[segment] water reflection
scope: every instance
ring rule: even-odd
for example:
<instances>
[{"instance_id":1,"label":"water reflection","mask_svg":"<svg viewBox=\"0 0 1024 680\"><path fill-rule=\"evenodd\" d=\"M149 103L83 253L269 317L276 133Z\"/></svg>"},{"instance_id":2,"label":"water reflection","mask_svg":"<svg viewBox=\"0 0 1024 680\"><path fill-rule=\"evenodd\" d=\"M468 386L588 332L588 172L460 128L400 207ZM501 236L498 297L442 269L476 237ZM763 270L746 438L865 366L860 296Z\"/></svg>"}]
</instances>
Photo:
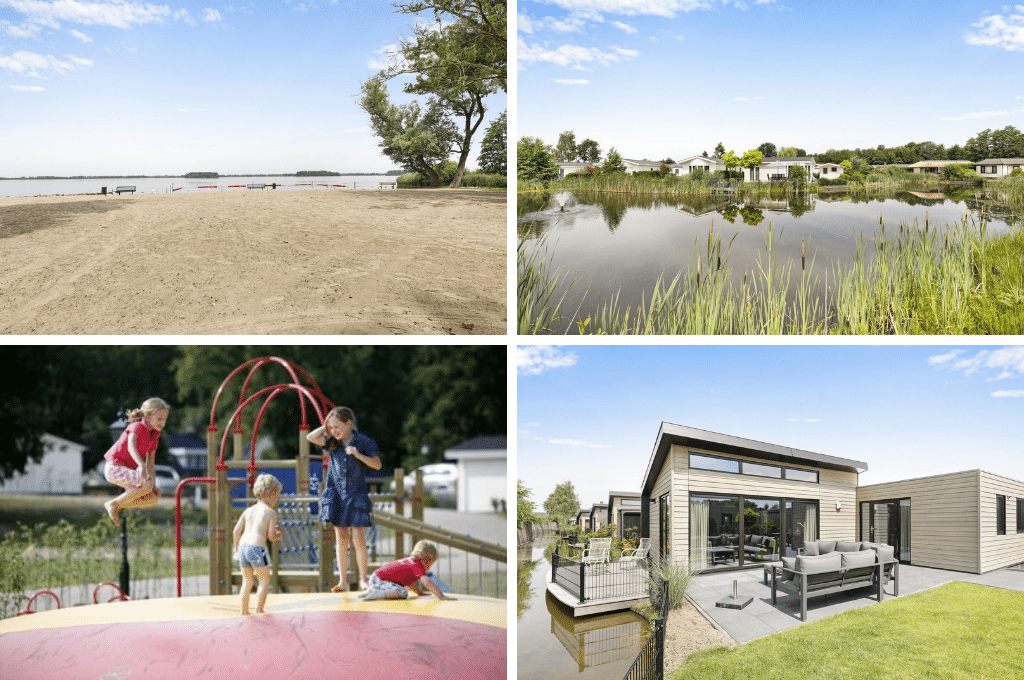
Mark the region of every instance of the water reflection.
<instances>
[{"instance_id":1,"label":"water reflection","mask_svg":"<svg viewBox=\"0 0 1024 680\"><path fill-rule=\"evenodd\" d=\"M695 266L696 257L707 245L710 231L721 238L735 287L741 287L746 274L758 271L765 254L765 232L770 225L777 241L779 267L792 262L790 286L794 290L805 263L812 281L817 278L819 295L835 274L835 263L851 263L861 238L869 261L873 256L873 233L883 223L891 231L903 224L912 229L944 228L965 218L979 224L984 217L990 233L1000 232L1021 219L990 190L957 187L937 192L885 192L872 194L826 193L796 197L767 197L746 201L720 196L650 196L574 191L572 205L563 192L555 198L551 193L518 195L519 233L525 237L528 251L543 244L538 255L561 280L554 299L564 298L561 309L573 311L578 319L597 316L606 302L617 296L619 307L634 309L648 297L659 276L669 280ZM575 332L575 324L566 319L562 331Z\"/></svg>"},{"instance_id":2,"label":"water reflection","mask_svg":"<svg viewBox=\"0 0 1024 680\"><path fill-rule=\"evenodd\" d=\"M576 678L591 680L618 680L622 678L639 652L649 632L646 620L629 611L575 618L569 609L547 594L545 576L550 576L550 556L554 541L547 538L517 550L517 647L519 680L553 680Z\"/></svg>"}]
</instances>

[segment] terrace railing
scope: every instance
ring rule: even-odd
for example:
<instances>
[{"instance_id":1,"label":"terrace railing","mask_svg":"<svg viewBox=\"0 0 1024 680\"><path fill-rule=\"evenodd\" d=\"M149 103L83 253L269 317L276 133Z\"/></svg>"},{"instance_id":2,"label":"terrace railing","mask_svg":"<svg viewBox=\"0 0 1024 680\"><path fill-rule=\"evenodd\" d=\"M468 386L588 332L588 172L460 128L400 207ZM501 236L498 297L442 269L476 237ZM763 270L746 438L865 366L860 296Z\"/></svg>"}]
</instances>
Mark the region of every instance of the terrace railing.
<instances>
[{"instance_id":1,"label":"terrace railing","mask_svg":"<svg viewBox=\"0 0 1024 680\"><path fill-rule=\"evenodd\" d=\"M647 597L649 588L646 560L587 564L560 554L560 547L556 547L552 555L552 583L556 583L578 599L580 605L588 601L634 597L638 598Z\"/></svg>"},{"instance_id":2,"label":"terrace railing","mask_svg":"<svg viewBox=\"0 0 1024 680\"><path fill-rule=\"evenodd\" d=\"M667 582L663 580L658 585L659 606L658 607L659 613L655 621L651 636L638 654L630 668L624 676L624 680L661 680L664 676L664 660L665 634L668 610L668 603Z\"/></svg>"}]
</instances>

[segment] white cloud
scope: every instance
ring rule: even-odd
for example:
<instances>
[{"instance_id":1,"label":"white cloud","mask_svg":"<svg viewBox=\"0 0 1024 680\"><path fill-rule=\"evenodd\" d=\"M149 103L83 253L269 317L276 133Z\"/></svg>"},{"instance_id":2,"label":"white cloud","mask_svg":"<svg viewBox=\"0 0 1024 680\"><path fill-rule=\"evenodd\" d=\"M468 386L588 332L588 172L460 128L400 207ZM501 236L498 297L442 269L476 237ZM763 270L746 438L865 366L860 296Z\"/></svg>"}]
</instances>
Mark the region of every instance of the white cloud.
<instances>
[{"instance_id":1,"label":"white cloud","mask_svg":"<svg viewBox=\"0 0 1024 680\"><path fill-rule=\"evenodd\" d=\"M537 375L545 370L553 368L562 368L575 365L578 359L576 355L571 352L567 352L556 346L542 345L540 346L525 346L517 348L517 373L521 375Z\"/></svg>"},{"instance_id":2,"label":"white cloud","mask_svg":"<svg viewBox=\"0 0 1024 680\"><path fill-rule=\"evenodd\" d=\"M1017 12L1005 17L999 14L981 18L979 22L972 25L979 30L973 32L969 31L963 38L968 44L995 47L1000 47L1008 51L1024 51L1024 5L1016 5L1012 7L1006 6L1004 10Z\"/></svg>"},{"instance_id":3,"label":"white cloud","mask_svg":"<svg viewBox=\"0 0 1024 680\"><path fill-rule=\"evenodd\" d=\"M52 23L60 20L89 25L104 25L127 29L135 25L162 22L164 18L171 15L171 9L165 5L141 4L129 2L125 0L112 0L108 2L81 2L77 0L56 0L52 2L45 2L41 0L0 0L0 4L10 7L29 16L29 21L39 23L48 21Z\"/></svg>"},{"instance_id":4,"label":"white cloud","mask_svg":"<svg viewBox=\"0 0 1024 680\"><path fill-rule=\"evenodd\" d=\"M586 79L555 79L555 82L560 84L567 85L585 85L590 84L591 81Z\"/></svg>"},{"instance_id":5,"label":"white cloud","mask_svg":"<svg viewBox=\"0 0 1024 680\"><path fill-rule=\"evenodd\" d=\"M575 45L563 45L553 50L547 49L539 45L528 46L522 38L518 38L518 60L520 64L544 62L577 70L586 70L584 65L596 62L606 66L640 55L638 51L625 49L615 46L611 47L611 52Z\"/></svg>"},{"instance_id":6,"label":"white cloud","mask_svg":"<svg viewBox=\"0 0 1024 680\"><path fill-rule=\"evenodd\" d=\"M203 19L204 22L218 22L222 20L220 12L214 9L209 8L205 8L205 13Z\"/></svg>"},{"instance_id":7,"label":"white cloud","mask_svg":"<svg viewBox=\"0 0 1024 680\"><path fill-rule=\"evenodd\" d=\"M932 356L927 359L929 365L937 365L947 363L953 360L964 351L957 349L943 355L938 355Z\"/></svg>"},{"instance_id":8,"label":"white cloud","mask_svg":"<svg viewBox=\"0 0 1024 680\"><path fill-rule=\"evenodd\" d=\"M381 46L374 54L378 55L367 60L366 64L370 69L378 71L388 69L394 66L398 66L404 62L400 52L400 45L393 43Z\"/></svg>"},{"instance_id":9,"label":"white cloud","mask_svg":"<svg viewBox=\"0 0 1024 680\"><path fill-rule=\"evenodd\" d=\"M188 10L183 8L174 12L172 16L176 21L180 20L189 25L194 26L198 25L196 20L189 14Z\"/></svg>"},{"instance_id":10,"label":"white cloud","mask_svg":"<svg viewBox=\"0 0 1024 680\"><path fill-rule=\"evenodd\" d=\"M517 31L522 33L533 34L536 25L534 21L524 14L517 13Z\"/></svg>"},{"instance_id":11,"label":"white cloud","mask_svg":"<svg viewBox=\"0 0 1024 680\"><path fill-rule=\"evenodd\" d=\"M17 91L32 92L40 92L45 90L45 88L40 86L30 86L10 85L10 89Z\"/></svg>"},{"instance_id":12,"label":"white cloud","mask_svg":"<svg viewBox=\"0 0 1024 680\"><path fill-rule=\"evenodd\" d=\"M1024 374L1024 346L1009 346L994 350L982 350L973 356L960 359L955 358L962 352L956 351L949 354L928 358L929 365L945 365L952 370L963 371L966 377L983 370L1000 370L999 374L993 378L987 380L999 380L1015 378Z\"/></svg>"},{"instance_id":13,"label":"white cloud","mask_svg":"<svg viewBox=\"0 0 1024 680\"><path fill-rule=\"evenodd\" d=\"M76 30L70 28L69 33L83 42L88 43L93 42L92 38L86 34Z\"/></svg>"},{"instance_id":14,"label":"white cloud","mask_svg":"<svg viewBox=\"0 0 1024 680\"><path fill-rule=\"evenodd\" d=\"M0 30L15 38L24 39L38 39L43 27L37 23L26 22L19 25L16 25L7 20L0 20Z\"/></svg>"},{"instance_id":15,"label":"white cloud","mask_svg":"<svg viewBox=\"0 0 1024 680\"><path fill-rule=\"evenodd\" d=\"M991 393L991 396L995 398L1024 398L1024 390L1007 390L1005 391L998 391Z\"/></svg>"},{"instance_id":16,"label":"white cloud","mask_svg":"<svg viewBox=\"0 0 1024 680\"><path fill-rule=\"evenodd\" d=\"M622 30L629 34L636 33L638 30L631 25L616 21L611 23L613 26Z\"/></svg>"},{"instance_id":17,"label":"white cloud","mask_svg":"<svg viewBox=\"0 0 1024 680\"><path fill-rule=\"evenodd\" d=\"M51 55L42 55L27 51L18 51L9 56L0 56L0 67L17 73L40 78L39 70L52 70L62 74L66 72L94 65L92 61L72 55L65 55L66 62Z\"/></svg>"}]
</instances>

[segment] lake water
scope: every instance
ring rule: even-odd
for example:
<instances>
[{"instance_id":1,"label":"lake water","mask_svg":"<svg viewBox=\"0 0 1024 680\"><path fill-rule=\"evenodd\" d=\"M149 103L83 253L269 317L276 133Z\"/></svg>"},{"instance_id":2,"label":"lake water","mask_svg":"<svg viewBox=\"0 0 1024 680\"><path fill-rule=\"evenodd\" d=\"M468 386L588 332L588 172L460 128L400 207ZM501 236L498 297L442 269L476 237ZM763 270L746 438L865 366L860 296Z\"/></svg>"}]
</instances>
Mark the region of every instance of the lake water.
<instances>
[{"instance_id":1,"label":"lake water","mask_svg":"<svg viewBox=\"0 0 1024 680\"><path fill-rule=\"evenodd\" d=\"M650 633L648 625L644 619L630 611L576 618L554 598L547 594L545 574L550 572L550 556L551 540L540 540L519 548L517 560L517 680L622 680Z\"/></svg>"},{"instance_id":2,"label":"lake water","mask_svg":"<svg viewBox=\"0 0 1024 680\"><path fill-rule=\"evenodd\" d=\"M138 193L200 192L217 191L246 191L245 184L263 184L270 185L277 182L277 190L304 190L379 189L379 182L397 182L396 176L371 175L359 176L297 177L292 176L240 177L221 177L216 179L146 178L131 177L94 179L16 179L0 180L0 197L96 194L101 193L101 188L106 186L108 194L118 186L135 185ZM213 186L217 188L199 188Z\"/></svg>"},{"instance_id":3,"label":"lake water","mask_svg":"<svg viewBox=\"0 0 1024 680\"><path fill-rule=\"evenodd\" d=\"M807 248L806 265L823 281L827 269L831 277L837 258L848 264L856 252L858 234L864 234L864 251L872 252L872 236L882 218L888 230L897 230L900 222L934 229L960 222L965 214L977 221L984 209L989 232L1005 230L1019 218L973 189L948 193L900 192L883 197L851 198L843 194L808 195L803 201L780 199L740 202L721 197L686 197L656 198L624 195L559 193L518 194L518 230L525 235L528 252L538 252L550 272L558 271L561 285L554 299L563 297L562 316L582 318L595 315L618 291L620 307L635 309L642 299L649 299L654 283L662 273L668 283L678 274L694 267L696 254L705 250L711 228L722 240L723 259L732 240L728 261L735 284L741 284L745 271L757 271L757 255L765 256L765 232L770 223L778 243L778 264L793 261L793 284L800 279L802 240ZM575 332L575 325L557 330Z\"/></svg>"}]
</instances>

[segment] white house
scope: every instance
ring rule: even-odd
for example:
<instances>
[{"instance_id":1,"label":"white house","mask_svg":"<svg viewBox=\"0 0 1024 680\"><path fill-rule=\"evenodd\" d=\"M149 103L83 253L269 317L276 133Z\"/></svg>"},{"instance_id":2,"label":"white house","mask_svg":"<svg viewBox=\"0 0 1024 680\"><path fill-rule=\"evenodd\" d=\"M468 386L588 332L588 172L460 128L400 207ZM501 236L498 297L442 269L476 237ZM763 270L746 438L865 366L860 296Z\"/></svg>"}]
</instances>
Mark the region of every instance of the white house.
<instances>
[{"instance_id":1,"label":"white house","mask_svg":"<svg viewBox=\"0 0 1024 680\"><path fill-rule=\"evenodd\" d=\"M445 451L445 458L456 461L459 469L459 477L457 507L458 511L479 512L490 512L506 508L507 502L507 435L495 436L479 436Z\"/></svg>"},{"instance_id":2,"label":"white house","mask_svg":"<svg viewBox=\"0 0 1024 680\"><path fill-rule=\"evenodd\" d=\"M1010 174L1015 169L1024 169L1024 158L996 158L992 159L986 159L975 164L975 171L984 178L1000 178Z\"/></svg>"},{"instance_id":3,"label":"white house","mask_svg":"<svg viewBox=\"0 0 1024 680\"><path fill-rule=\"evenodd\" d=\"M583 171L588 167L596 167L600 164L572 162L555 162L558 169L558 178L562 179L570 174Z\"/></svg>"},{"instance_id":4,"label":"white house","mask_svg":"<svg viewBox=\"0 0 1024 680\"><path fill-rule=\"evenodd\" d=\"M917 174L941 174L946 165L962 163L965 161L949 160L924 160L907 165L906 168L909 172Z\"/></svg>"},{"instance_id":5,"label":"white house","mask_svg":"<svg viewBox=\"0 0 1024 680\"><path fill-rule=\"evenodd\" d=\"M838 178L844 173L844 169L842 165L834 163L823 163L815 166L815 172L819 174L819 178L832 180Z\"/></svg>"},{"instance_id":6,"label":"white house","mask_svg":"<svg viewBox=\"0 0 1024 680\"><path fill-rule=\"evenodd\" d=\"M749 182L774 181L785 181L789 179L790 168L796 166L803 167L808 181L812 179L816 163L814 157L810 156L803 157L765 157L760 165L752 169L743 168L744 180Z\"/></svg>"},{"instance_id":7,"label":"white house","mask_svg":"<svg viewBox=\"0 0 1024 680\"><path fill-rule=\"evenodd\" d=\"M640 160L623 158L622 161L626 168L626 173L629 174L646 171L659 171L662 164L661 161L652 161L645 159Z\"/></svg>"},{"instance_id":8,"label":"white house","mask_svg":"<svg viewBox=\"0 0 1024 680\"><path fill-rule=\"evenodd\" d=\"M670 166L674 175L686 175L691 173L695 169L700 169L710 173L727 169L721 159L707 157L702 155L695 155L676 162Z\"/></svg>"},{"instance_id":9,"label":"white house","mask_svg":"<svg viewBox=\"0 0 1024 680\"><path fill-rule=\"evenodd\" d=\"M89 447L49 434L43 434L44 453L39 462L29 460L23 473L16 473L9 479L0 482L0 493L37 494L81 494L83 487L83 452Z\"/></svg>"}]
</instances>

